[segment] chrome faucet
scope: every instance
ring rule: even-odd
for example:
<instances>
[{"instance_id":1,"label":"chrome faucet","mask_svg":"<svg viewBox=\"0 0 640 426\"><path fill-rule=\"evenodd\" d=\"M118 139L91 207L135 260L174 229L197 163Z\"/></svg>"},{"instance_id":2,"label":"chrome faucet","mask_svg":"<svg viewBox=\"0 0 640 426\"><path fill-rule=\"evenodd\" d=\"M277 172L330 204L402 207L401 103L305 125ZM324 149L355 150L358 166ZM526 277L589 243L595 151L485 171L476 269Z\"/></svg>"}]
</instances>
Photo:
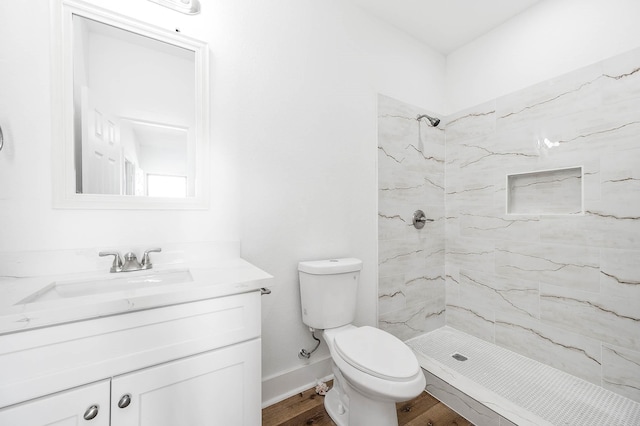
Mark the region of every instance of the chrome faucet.
<instances>
[{"instance_id":1,"label":"chrome faucet","mask_svg":"<svg viewBox=\"0 0 640 426\"><path fill-rule=\"evenodd\" d=\"M145 251L143 255L142 262L139 262L135 253L129 252L124 255L124 263L118 252L99 252L99 256L114 256L114 260L110 270L111 273L121 272L125 272L141 270L151 269L153 265L150 260L149 253L156 252L161 252L161 248L153 248Z\"/></svg>"},{"instance_id":2,"label":"chrome faucet","mask_svg":"<svg viewBox=\"0 0 640 426\"><path fill-rule=\"evenodd\" d=\"M139 263L136 256L133 252L129 252L124 255L124 264L122 267L121 272L134 271L143 269L142 268L142 266L140 262Z\"/></svg>"}]
</instances>

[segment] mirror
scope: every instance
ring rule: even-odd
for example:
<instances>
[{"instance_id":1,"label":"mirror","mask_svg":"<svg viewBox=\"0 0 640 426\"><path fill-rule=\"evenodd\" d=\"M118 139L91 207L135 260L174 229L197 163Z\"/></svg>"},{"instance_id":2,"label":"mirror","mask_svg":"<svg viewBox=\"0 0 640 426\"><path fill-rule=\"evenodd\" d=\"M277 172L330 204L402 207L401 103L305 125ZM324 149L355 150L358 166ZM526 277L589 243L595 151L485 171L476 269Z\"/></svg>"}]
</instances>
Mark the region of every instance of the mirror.
<instances>
[{"instance_id":1,"label":"mirror","mask_svg":"<svg viewBox=\"0 0 640 426\"><path fill-rule=\"evenodd\" d=\"M208 48L205 43L72 0L62 0L60 30L61 35L59 77L62 82L60 117L59 161L54 178L55 207L67 208L206 208L206 168L208 161Z\"/></svg>"}]
</instances>

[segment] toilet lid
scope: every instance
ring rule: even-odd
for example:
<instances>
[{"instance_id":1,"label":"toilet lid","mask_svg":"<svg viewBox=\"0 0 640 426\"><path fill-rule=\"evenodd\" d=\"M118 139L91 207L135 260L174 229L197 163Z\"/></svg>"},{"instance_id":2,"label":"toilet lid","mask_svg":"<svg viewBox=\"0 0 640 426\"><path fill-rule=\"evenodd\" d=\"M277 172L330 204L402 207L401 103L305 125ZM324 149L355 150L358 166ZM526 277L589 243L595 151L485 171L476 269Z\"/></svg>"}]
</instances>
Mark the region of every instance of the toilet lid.
<instances>
[{"instance_id":1,"label":"toilet lid","mask_svg":"<svg viewBox=\"0 0 640 426\"><path fill-rule=\"evenodd\" d=\"M374 327L365 326L347 330L336 335L334 341L337 352L346 362L357 369L379 378L397 381L408 380L414 377L419 371L420 367L414 354L404 343L392 335Z\"/></svg>"}]
</instances>

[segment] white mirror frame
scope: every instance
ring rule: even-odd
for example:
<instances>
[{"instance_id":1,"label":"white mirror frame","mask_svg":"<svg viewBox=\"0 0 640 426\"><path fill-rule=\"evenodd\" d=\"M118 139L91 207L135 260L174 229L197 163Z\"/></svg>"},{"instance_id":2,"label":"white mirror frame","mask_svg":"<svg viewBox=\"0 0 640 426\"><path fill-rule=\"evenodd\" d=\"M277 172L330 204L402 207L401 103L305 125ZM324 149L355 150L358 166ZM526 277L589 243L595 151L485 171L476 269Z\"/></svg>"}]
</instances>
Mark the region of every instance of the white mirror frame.
<instances>
[{"instance_id":1,"label":"white mirror frame","mask_svg":"<svg viewBox=\"0 0 640 426\"><path fill-rule=\"evenodd\" d=\"M53 141L52 145L53 197L53 207L63 209L207 209L209 205L209 86L209 49L207 43L173 32L100 8L75 0L52 0L52 7L52 119ZM183 198L90 194L76 194L74 155L73 53L72 44L72 15L78 15L193 51L195 55L196 105L196 141L195 159L196 171L195 196Z\"/></svg>"}]
</instances>

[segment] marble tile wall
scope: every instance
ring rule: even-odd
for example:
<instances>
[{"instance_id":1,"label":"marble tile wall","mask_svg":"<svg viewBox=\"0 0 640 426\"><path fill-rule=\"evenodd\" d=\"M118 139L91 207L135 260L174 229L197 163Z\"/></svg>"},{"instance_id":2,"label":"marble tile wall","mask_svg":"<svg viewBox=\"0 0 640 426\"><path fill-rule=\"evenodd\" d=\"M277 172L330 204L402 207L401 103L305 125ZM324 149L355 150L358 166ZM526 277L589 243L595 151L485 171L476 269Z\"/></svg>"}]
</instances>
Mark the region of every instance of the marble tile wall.
<instances>
[{"instance_id":1,"label":"marble tile wall","mask_svg":"<svg viewBox=\"0 0 640 426\"><path fill-rule=\"evenodd\" d=\"M640 402L640 50L636 50L452 115L444 121L446 140L445 184L446 250L446 324L507 348ZM507 175L582 166L582 211L559 215L553 208L564 203L550 195L527 200L534 214L506 214ZM381 278L381 318L399 321L411 313L386 309L396 293L405 291L401 277L393 284L386 277L400 277L398 272ZM390 250L391 239L380 239L382 251L390 257L411 251ZM381 202L381 224L385 215L401 214ZM403 158L384 141L380 146L398 159ZM381 167L391 163L381 157Z\"/></svg>"},{"instance_id":2,"label":"marble tile wall","mask_svg":"<svg viewBox=\"0 0 640 426\"><path fill-rule=\"evenodd\" d=\"M419 121L415 118L420 114L438 115L381 95L378 99L378 176L379 302L379 327L404 340L445 325L445 282L444 267L445 255L444 236L445 222L444 193L445 189L444 172L445 137L443 128L430 126L426 120ZM419 230L412 225L413 212L418 209L423 210L427 218L432 220Z\"/></svg>"},{"instance_id":3,"label":"marble tile wall","mask_svg":"<svg viewBox=\"0 0 640 426\"><path fill-rule=\"evenodd\" d=\"M555 214L578 214L583 213L582 198L582 167L574 167L530 173L507 175L507 213L516 214L544 215Z\"/></svg>"}]
</instances>

